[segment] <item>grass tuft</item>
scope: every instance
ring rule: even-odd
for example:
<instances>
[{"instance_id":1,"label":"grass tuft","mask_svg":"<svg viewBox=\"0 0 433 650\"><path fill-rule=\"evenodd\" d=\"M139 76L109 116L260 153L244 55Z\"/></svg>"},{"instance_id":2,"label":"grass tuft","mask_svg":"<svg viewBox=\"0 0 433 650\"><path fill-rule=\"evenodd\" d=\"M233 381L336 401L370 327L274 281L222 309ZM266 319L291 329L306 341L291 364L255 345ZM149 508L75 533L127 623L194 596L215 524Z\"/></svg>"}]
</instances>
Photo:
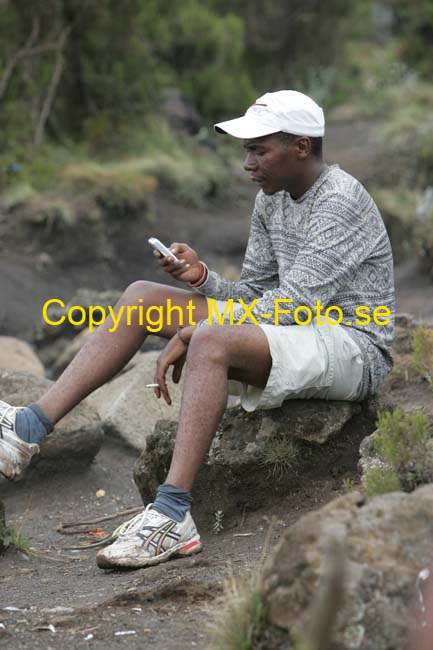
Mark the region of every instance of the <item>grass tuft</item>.
<instances>
[{"instance_id":1,"label":"grass tuft","mask_svg":"<svg viewBox=\"0 0 433 650\"><path fill-rule=\"evenodd\" d=\"M262 464L270 470L271 475L275 477L277 481L281 480L288 474L296 469L299 463L300 450L297 444L292 440L288 438L281 438L279 439L271 439L266 442L262 454Z\"/></svg>"},{"instance_id":2,"label":"grass tuft","mask_svg":"<svg viewBox=\"0 0 433 650\"><path fill-rule=\"evenodd\" d=\"M264 607L262 601L260 586L260 573L255 573L250 575L246 574L236 578L232 574L226 581L222 601L216 618L211 628L207 650L252 650L256 639L260 636L264 621Z\"/></svg>"},{"instance_id":3,"label":"grass tuft","mask_svg":"<svg viewBox=\"0 0 433 650\"><path fill-rule=\"evenodd\" d=\"M5 531L4 537L3 541L5 548L14 547L18 551L30 558L35 557L36 553L25 536L22 531L14 527L7 527Z\"/></svg>"}]
</instances>

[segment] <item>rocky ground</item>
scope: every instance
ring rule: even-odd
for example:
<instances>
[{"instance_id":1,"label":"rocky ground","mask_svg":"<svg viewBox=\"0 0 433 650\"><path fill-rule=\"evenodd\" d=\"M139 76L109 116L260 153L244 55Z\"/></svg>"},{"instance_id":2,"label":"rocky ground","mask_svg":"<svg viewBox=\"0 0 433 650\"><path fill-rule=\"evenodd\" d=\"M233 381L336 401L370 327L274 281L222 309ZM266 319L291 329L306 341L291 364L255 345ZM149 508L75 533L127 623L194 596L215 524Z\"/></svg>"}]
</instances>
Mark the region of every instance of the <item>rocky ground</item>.
<instances>
[{"instance_id":1,"label":"rocky ground","mask_svg":"<svg viewBox=\"0 0 433 650\"><path fill-rule=\"evenodd\" d=\"M224 580L231 572L256 571L264 554L268 557L285 531L303 515L324 505L343 492L343 484L358 481L358 450L361 428L351 444L345 444L344 453L336 445L329 448L330 464L323 468L319 454L305 475L290 482L290 489L273 490L260 486L249 503L229 509L223 516L223 529L216 535L214 511L198 510L197 517L205 548L201 555L141 571L102 571L95 566L95 549L77 550L71 548L112 530L125 518L87 524L88 534L63 535L57 529L66 521L91 520L141 505L141 499L133 480L133 468L139 452L132 436L128 444L107 435L93 462L49 472L36 468L27 481L15 485L0 480L0 500L5 506L8 525L20 530L36 554L30 559L11 547L0 559L0 647L47 648L117 647L170 649L206 648L207 628L219 606ZM156 221L147 232L140 222L132 222L117 230L113 257L93 263L88 255L63 256L46 241L42 248L22 233L12 233L9 239L3 239L0 261L0 333L33 340L42 301L54 294L67 300L81 287L118 290L138 277L165 280L155 268L144 240L151 233L166 242L173 238L191 242L212 266L230 273L240 264L249 221L249 214L254 190L240 181L239 197L228 208L215 206L199 211L172 205L166 197L160 197ZM398 311L409 311L419 319L433 320L433 287L410 259L396 267ZM431 395L427 383L408 373L404 358L386 388L386 395L406 408L421 407L433 417ZM346 150L347 134L343 129L329 133L329 160L341 160L343 167L359 175L369 162L363 125L353 134L352 154ZM137 238L137 227L143 235Z\"/></svg>"}]
</instances>

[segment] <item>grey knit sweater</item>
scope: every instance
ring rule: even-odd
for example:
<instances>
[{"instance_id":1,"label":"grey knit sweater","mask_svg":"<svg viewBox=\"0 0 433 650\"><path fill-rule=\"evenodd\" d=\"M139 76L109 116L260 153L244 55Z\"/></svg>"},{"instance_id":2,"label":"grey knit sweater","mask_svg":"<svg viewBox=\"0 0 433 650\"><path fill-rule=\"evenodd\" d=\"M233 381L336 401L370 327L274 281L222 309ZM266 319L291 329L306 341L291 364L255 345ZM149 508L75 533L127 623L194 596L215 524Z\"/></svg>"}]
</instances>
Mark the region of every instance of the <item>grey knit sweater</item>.
<instances>
[{"instance_id":1,"label":"grey knit sweater","mask_svg":"<svg viewBox=\"0 0 433 650\"><path fill-rule=\"evenodd\" d=\"M365 188L355 179L336 165L327 166L309 190L295 201L285 190L269 196L259 191L252 216L249 240L239 282L229 282L210 269L206 280L197 290L207 296L222 300L232 298L250 303L256 298L260 299L252 311L258 322L272 324L272 320L262 314L274 314L276 298L292 298L292 304L281 304L280 309L292 309L291 314L279 314L279 325L289 326L294 324L294 309L302 304L314 310L318 298L324 307L335 305L342 308L344 316L342 324L363 352L364 368L362 397L374 394L392 366L391 348L394 328L394 291L392 254L389 239L377 207ZM371 312L378 306L388 307L392 315L389 325L377 325L372 318L368 325L355 324L355 308L362 305L370 306ZM329 313L330 318L335 318L337 314Z\"/></svg>"}]
</instances>

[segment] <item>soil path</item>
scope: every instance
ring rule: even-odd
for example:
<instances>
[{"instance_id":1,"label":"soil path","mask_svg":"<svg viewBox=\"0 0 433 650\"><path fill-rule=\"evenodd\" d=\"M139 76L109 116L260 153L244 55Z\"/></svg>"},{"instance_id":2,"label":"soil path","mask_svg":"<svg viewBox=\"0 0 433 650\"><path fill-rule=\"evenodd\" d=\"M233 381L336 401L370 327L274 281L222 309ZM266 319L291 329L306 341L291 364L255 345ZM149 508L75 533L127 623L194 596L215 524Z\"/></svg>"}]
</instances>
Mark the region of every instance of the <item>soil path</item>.
<instances>
[{"instance_id":1,"label":"soil path","mask_svg":"<svg viewBox=\"0 0 433 650\"><path fill-rule=\"evenodd\" d=\"M30 560L15 550L8 550L0 561L0 624L0 647L65 649L117 647L181 650L185 648L205 648L212 608L216 609L214 599L221 596L224 579L232 572L255 570L260 562L272 517L274 521L269 541L269 549L275 544L284 529L303 513L317 507L336 496L341 485L331 479L307 487L279 500L273 507L258 512L242 513L228 521L223 520L224 530L217 536L213 530L213 521L197 521L206 548L200 555L137 571L104 571L96 568L94 548L80 551L66 549L84 542L83 537L56 532L61 522L91 519L142 504L132 480L132 468L136 454L108 438L95 462L88 468L77 474L48 476L16 485L0 482L0 496L6 505L8 524L20 530L39 555ZM118 519L97 525L110 533L122 520ZM105 497L96 498L97 490L105 490Z\"/></svg>"}]
</instances>

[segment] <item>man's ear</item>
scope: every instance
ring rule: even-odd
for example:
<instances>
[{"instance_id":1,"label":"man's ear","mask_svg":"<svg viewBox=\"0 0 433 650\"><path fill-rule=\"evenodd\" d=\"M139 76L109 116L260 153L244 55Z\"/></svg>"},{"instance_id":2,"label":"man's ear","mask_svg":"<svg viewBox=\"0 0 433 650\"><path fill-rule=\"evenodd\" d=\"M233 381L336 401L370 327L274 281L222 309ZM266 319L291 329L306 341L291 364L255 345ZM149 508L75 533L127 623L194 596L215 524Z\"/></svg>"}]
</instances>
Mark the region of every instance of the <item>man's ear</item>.
<instances>
[{"instance_id":1,"label":"man's ear","mask_svg":"<svg viewBox=\"0 0 433 650\"><path fill-rule=\"evenodd\" d=\"M295 143L297 154L298 159L302 160L306 159L309 155L311 151L311 141L309 137L305 136L300 136L302 137L297 138Z\"/></svg>"}]
</instances>

